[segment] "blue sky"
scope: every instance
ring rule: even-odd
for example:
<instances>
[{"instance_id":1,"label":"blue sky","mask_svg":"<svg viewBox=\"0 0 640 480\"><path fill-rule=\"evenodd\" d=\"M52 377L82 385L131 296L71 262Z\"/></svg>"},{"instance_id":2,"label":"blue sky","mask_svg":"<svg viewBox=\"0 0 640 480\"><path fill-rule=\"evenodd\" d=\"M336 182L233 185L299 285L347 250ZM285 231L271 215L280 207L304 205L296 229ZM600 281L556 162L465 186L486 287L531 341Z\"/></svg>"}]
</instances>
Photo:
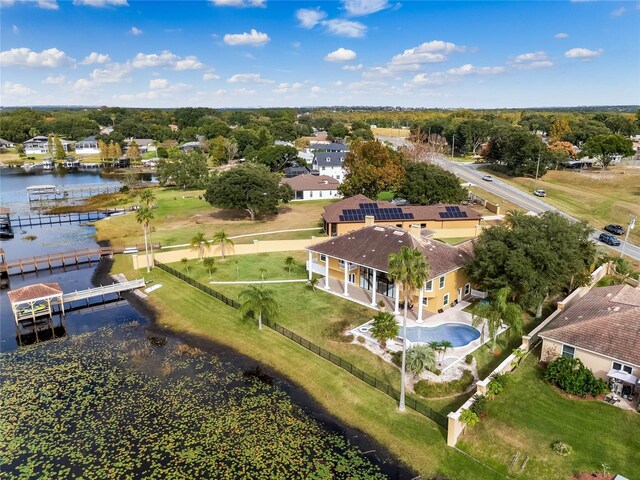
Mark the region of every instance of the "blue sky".
<instances>
[{"instance_id":1,"label":"blue sky","mask_svg":"<svg viewBox=\"0 0 640 480\"><path fill-rule=\"evenodd\" d=\"M344 105L389 105L410 107L481 108L629 104L640 104L640 40L638 36L640 2L553 1L437 2L374 0L356 0L303 2L263 0L160 1L104 0L0 0L0 76L2 105L68 104L156 107L200 106L229 107Z\"/></svg>"}]
</instances>

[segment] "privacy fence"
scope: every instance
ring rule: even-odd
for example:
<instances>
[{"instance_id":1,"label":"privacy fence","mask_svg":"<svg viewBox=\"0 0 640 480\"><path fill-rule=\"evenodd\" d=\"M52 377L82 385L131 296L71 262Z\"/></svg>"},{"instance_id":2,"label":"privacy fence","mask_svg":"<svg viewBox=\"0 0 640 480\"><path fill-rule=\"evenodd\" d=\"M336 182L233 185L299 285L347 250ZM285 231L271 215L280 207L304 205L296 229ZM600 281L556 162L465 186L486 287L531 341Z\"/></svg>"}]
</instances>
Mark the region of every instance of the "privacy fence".
<instances>
[{"instance_id":1,"label":"privacy fence","mask_svg":"<svg viewBox=\"0 0 640 480\"><path fill-rule=\"evenodd\" d=\"M333 363L368 384L398 401L400 397L400 392L387 383L365 372L344 359L300 336L275 322L263 317L263 324L317 355ZM184 281L190 285L236 309L241 306L238 302L174 269L156 260L155 265L164 271ZM407 395L405 402L406 406L432 420L445 429L449 428L447 417L434 410L423 402Z\"/></svg>"}]
</instances>

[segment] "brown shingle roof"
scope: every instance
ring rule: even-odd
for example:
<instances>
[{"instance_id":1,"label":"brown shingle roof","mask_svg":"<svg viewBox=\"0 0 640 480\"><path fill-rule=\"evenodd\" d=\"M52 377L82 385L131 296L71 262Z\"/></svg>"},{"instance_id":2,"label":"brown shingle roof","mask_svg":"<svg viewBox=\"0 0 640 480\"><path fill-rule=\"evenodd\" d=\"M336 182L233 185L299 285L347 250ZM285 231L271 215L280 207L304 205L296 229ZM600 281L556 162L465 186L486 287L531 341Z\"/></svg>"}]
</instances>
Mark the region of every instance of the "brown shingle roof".
<instances>
[{"instance_id":1,"label":"brown shingle roof","mask_svg":"<svg viewBox=\"0 0 640 480\"><path fill-rule=\"evenodd\" d=\"M555 319L541 332L540 336L614 358L640 367L640 290L627 285L620 286L598 287L591 289L588 293Z\"/></svg>"},{"instance_id":2,"label":"brown shingle roof","mask_svg":"<svg viewBox=\"0 0 640 480\"><path fill-rule=\"evenodd\" d=\"M397 227L369 226L308 247L308 250L344 260L385 272L388 270L388 256L399 251L401 247L406 246L418 248L422 252L430 266L430 278L436 277L461 267L471 256L461 249L438 241L426 238L415 239L409 232Z\"/></svg>"},{"instance_id":3,"label":"brown shingle roof","mask_svg":"<svg viewBox=\"0 0 640 480\"><path fill-rule=\"evenodd\" d=\"M289 184L294 191L329 190L336 190L340 184L339 181L331 177L324 175L319 175L304 174L291 178L282 178L281 183Z\"/></svg>"},{"instance_id":4,"label":"brown shingle roof","mask_svg":"<svg viewBox=\"0 0 640 480\"><path fill-rule=\"evenodd\" d=\"M40 283L36 284L30 285L8 292L9 301L13 303L29 301L29 300L53 296L60 295L64 292L58 283Z\"/></svg>"},{"instance_id":5,"label":"brown shingle roof","mask_svg":"<svg viewBox=\"0 0 640 480\"><path fill-rule=\"evenodd\" d=\"M413 218L416 222L425 221L435 221L480 220L482 215L468 206L460 205L456 205L462 212L466 213L467 217L461 218L442 218L439 213L445 213L448 206L444 204L423 206L415 205L403 206L399 207L391 202L385 201L374 201L363 195L356 195L325 207L322 217L328 223L355 223L351 222L341 221L339 217L343 214L343 210L350 209L359 209L359 204L364 203L375 203L380 208L400 208L403 214L409 213L413 214ZM407 219L396 218L398 219L387 219L391 221L398 220L406 221ZM359 221L357 223L363 223Z\"/></svg>"}]
</instances>

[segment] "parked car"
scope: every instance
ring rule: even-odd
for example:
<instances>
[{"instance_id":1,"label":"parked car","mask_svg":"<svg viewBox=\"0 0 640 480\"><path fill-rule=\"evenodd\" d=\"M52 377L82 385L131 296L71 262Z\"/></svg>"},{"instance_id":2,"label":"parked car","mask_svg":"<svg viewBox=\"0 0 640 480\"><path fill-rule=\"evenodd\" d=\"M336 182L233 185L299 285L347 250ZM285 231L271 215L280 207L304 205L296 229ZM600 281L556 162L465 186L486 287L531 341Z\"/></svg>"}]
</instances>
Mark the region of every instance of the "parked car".
<instances>
[{"instance_id":1,"label":"parked car","mask_svg":"<svg viewBox=\"0 0 640 480\"><path fill-rule=\"evenodd\" d=\"M533 192L535 196L542 197L546 197L546 193L545 190L539 189L537 189Z\"/></svg>"},{"instance_id":2,"label":"parked car","mask_svg":"<svg viewBox=\"0 0 640 480\"><path fill-rule=\"evenodd\" d=\"M489 182L491 182L493 181L493 177L490 175L486 175L482 177L482 180Z\"/></svg>"},{"instance_id":3,"label":"parked car","mask_svg":"<svg viewBox=\"0 0 640 480\"><path fill-rule=\"evenodd\" d=\"M613 235L607 233L603 233L599 235L599 240L609 245L614 246L618 246L621 244L620 240L613 236Z\"/></svg>"},{"instance_id":4,"label":"parked car","mask_svg":"<svg viewBox=\"0 0 640 480\"><path fill-rule=\"evenodd\" d=\"M616 224L610 224L606 226L603 229L610 233L617 235L623 235L625 232L624 228L620 225Z\"/></svg>"}]
</instances>

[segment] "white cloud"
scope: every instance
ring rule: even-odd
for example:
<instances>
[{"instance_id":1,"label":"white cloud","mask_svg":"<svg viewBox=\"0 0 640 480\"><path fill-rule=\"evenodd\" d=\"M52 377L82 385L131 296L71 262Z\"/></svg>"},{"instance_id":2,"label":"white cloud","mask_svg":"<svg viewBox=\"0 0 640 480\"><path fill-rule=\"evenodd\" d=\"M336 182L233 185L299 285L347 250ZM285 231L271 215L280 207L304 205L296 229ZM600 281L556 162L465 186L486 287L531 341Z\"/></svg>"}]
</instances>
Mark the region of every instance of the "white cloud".
<instances>
[{"instance_id":1,"label":"white cloud","mask_svg":"<svg viewBox=\"0 0 640 480\"><path fill-rule=\"evenodd\" d=\"M151 79L149 83L149 89L151 90L166 89L169 85L169 80L161 78L156 78L158 79Z\"/></svg>"},{"instance_id":2,"label":"white cloud","mask_svg":"<svg viewBox=\"0 0 640 480\"><path fill-rule=\"evenodd\" d=\"M320 87L316 85L314 86L312 86L310 90L310 96L314 98L318 96L317 95L323 91L324 90Z\"/></svg>"},{"instance_id":3,"label":"white cloud","mask_svg":"<svg viewBox=\"0 0 640 480\"><path fill-rule=\"evenodd\" d=\"M138 36L142 34L143 32L142 30L134 26L132 26L130 30L130 33L135 36Z\"/></svg>"},{"instance_id":4,"label":"white cloud","mask_svg":"<svg viewBox=\"0 0 640 480\"><path fill-rule=\"evenodd\" d=\"M95 83L117 83L130 80L130 65L114 63L109 65L102 69L94 69L90 75L91 80Z\"/></svg>"},{"instance_id":5,"label":"white cloud","mask_svg":"<svg viewBox=\"0 0 640 480\"><path fill-rule=\"evenodd\" d=\"M333 19L322 21L321 24L326 27L328 33L338 36L342 36L352 38L359 38L364 36L367 30L366 26L360 22L341 19Z\"/></svg>"},{"instance_id":6,"label":"white cloud","mask_svg":"<svg viewBox=\"0 0 640 480\"><path fill-rule=\"evenodd\" d=\"M52 48L38 52L33 51L28 48L14 48L9 50L0 52L0 65L5 66L18 66L34 68L56 68L75 65L75 60L67 56L65 52L56 48Z\"/></svg>"},{"instance_id":7,"label":"white cloud","mask_svg":"<svg viewBox=\"0 0 640 480\"><path fill-rule=\"evenodd\" d=\"M343 70L348 71L358 71L363 69L365 65L361 64L356 64L358 65L345 65L341 67Z\"/></svg>"},{"instance_id":8,"label":"white cloud","mask_svg":"<svg viewBox=\"0 0 640 480\"><path fill-rule=\"evenodd\" d=\"M343 83L341 80L338 80L333 83L335 86L340 87L344 84Z\"/></svg>"},{"instance_id":9,"label":"white cloud","mask_svg":"<svg viewBox=\"0 0 640 480\"><path fill-rule=\"evenodd\" d=\"M390 77L394 75L394 72L390 68L386 67L372 67L362 73L362 78L373 78Z\"/></svg>"},{"instance_id":10,"label":"white cloud","mask_svg":"<svg viewBox=\"0 0 640 480\"><path fill-rule=\"evenodd\" d=\"M516 68L523 70L543 68L548 68L553 66L555 64L550 60L549 60L546 53L542 51L527 53L519 55L514 58L512 62Z\"/></svg>"},{"instance_id":11,"label":"white cloud","mask_svg":"<svg viewBox=\"0 0 640 480\"><path fill-rule=\"evenodd\" d=\"M352 50L340 47L336 50L327 54L324 58L325 61L332 62L345 62L354 60L357 56L356 52Z\"/></svg>"},{"instance_id":12,"label":"white cloud","mask_svg":"<svg viewBox=\"0 0 640 480\"><path fill-rule=\"evenodd\" d=\"M476 67L471 64L465 64L460 67L454 68L447 70L447 74L457 76L474 75L491 75L503 73L505 71L504 67Z\"/></svg>"},{"instance_id":13,"label":"white cloud","mask_svg":"<svg viewBox=\"0 0 640 480\"><path fill-rule=\"evenodd\" d=\"M514 63L522 63L536 61L546 60L547 56L545 52L539 51L540 52L527 53L519 55L514 58Z\"/></svg>"},{"instance_id":14,"label":"white cloud","mask_svg":"<svg viewBox=\"0 0 640 480\"><path fill-rule=\"evenodd\" d=\"M46 77L42 82L43 84L54 85L59 85L64 84L64 83L66 79L65 75L59 74L61 75L54 75Z\"/></svg>"},{"instance_id":15,"label":"white cloud","mask_svg":"<svg viewBox=\"0 0 640 480\"><path fill-rule=\"evenodd\" d=\"M133 94L128 94L114 95L113 98L126 101L137 100L153 100L167 98L174 94L186 91L192 86L183 83L171 84L167 79L155 79L150 81L150 90L145 92L141 92Z\"/></svg>"},{"instance_id":16,"label":"white cloud","mask_svg":"<svg viewBox=\"0 0 640 480\"><path fill-rule=\"evenodd\" d=\"M619 17L625 14L627 11L625 7L619 7L611 12L611 17Z\"/></svg>"},{"instance_id":17,"label":"white cloud","mask_svg":"<svg viewBox=\"0 0 640 480\"><path fill-rule=\"evenodd\" d=\"M270 84L275 83L273 80L263 79L259 73L251 73L247 74L236 74L228 78L226 82L233 83L245 83L266 84Z\"/></svg>"},{"instance_id":18,"label":"white cloud","mask_svg":"<svg viewBox=\"0 0 640 480\"><path fill-rule=\"evenodd\" d=\"M569 35L567 33L561 32L554 35L554 38L559 39L565 39L569 37Z\"/></svg>"},{"instance_id":19,"label":"white cloud","mask_svg":"<svg viewBox=\"0 0 640 480\"><path fill-rule=\"evenodd\" d=\"M209 81L216 80L220 78L213 70L212 70L205 72L202 77L204 81Z\"/></svg>"},{"instance_id":20,"label":"white cloud","mask_svg":"<svg viewBox=\"0 0 640 480\"><path fill-rule=\"evenodd\" d=\"M525 69L526 69L549 68L554 66L553 62L549 60L544 60L540 61L535 61L528 64L522 65L521 67Z\"/></svg>"},{"instance_id":21,"label":"white cloud","mask_svg":"<svg viewBox=\"0 0 640 480\"><path fill-rule=\"evenodd\" d=\"M452 81L451 77L442 72L437 72L432 74L422 73L415 75L411 81L412 84L420 86L438 86L443 85Z\"/></svg>"},{"instance_id":22,"label":"white cloud","mask_svg":"<svg viewBox=\"0 0 640 480\"><path fill-rule=\"evenodd\" d=\"M177 71L196 70L203 68L204 64L195 56L180 57L166 49L158 54L150 54L138 53L131 62L131 66L134 68L155 68L159 67L170 68Z\"/></svg>"},{"instance_id":23,"label":"white cloud","mask_svg":"<svg viewBox=\"0 0 640 480\"><path fill-rule=\"evenodd\" d=\"M29 95L36 93L34 90L21 84L15 83L9 81L5 81L2 85L2 92L3 96L10 96L17 97Z\"/></svg>"},{"instance_id":24,"label":"white cloud","mask_svg":"<svg viewBox=\"0 0 640 480\"><path fill-rule=\"evenodd\" d=\"M387 0L342 0L345 11L350 16L365 16L388 8L391 6Z\"/></svg>"},{"instance_id":25,"label":"white cloud","mask_svg":"<svg viewBox=\"0 0 640 480\"><path fill-rule=\"evenodd\" d=\"M305 8L297 10L295 14L298 21L300 27L308 29L312 28L318 24L327 17L327 14L318 7L314 9L309 9Z\"/></svg>"},{"instance_id":26,"label":"white cloud","mask_svg":"<svg viewBox=\"0 0 640 480\"><path fill-rule=\"evenodd\" d=\"M600 49L596 50L596 51L584 48L573 48L567 51L563 54L567 58L574 58L589 59L601 56L604 50Z\"/></svg>"},{"instance_id":27,"label":"white cloud","mask_svg":"<svg viewBox=\"0 0 640 480\"><path fill-rule=\"evenodd\" d=\"M285 94L289 94L299 92L304 85L300 82L295 82L291 84L284 82L278 85L273 91L274 93Z\"/></svg>"},{"instance_id":28,"label":"white cloud","mask_svg":"<svg viewBox=\"0 0 640 480\"><path fill-rule=\"evenodd\" d=\"M466 47L449 42L438 40L434 40L429 42L425 42L419 46L406 50L402 53L394 56L391 61L391 65L433 63L442 62L446 60L448 54L455 52L462 52L466 51Z\"/></svg>"},{"instance_id":29,"label":"white cloud","mask_svg":"<svg viewBox=\"0 0 640 480\"><path fill-rule=\"evenodd\" d=\"M84 65L100 64L104 64L109 62L112 60L108 54L103 54L95 52L90 53L87 57L80 63Z\"/></svg>"},{"instance_id":30,"label":"white cloud","mask_svg":"<svg viewBox=\"0 0 640 480\"><path fill-rule=\"evenodd\" d=\"M216 6L227 7L248 8L253 7L266 8L266 0L210 0L210 2Z\"/></svg>"},{"instance_id":31,"label":"white cloud","mask_svg":"<svg viewBox=\"0 0 640 480\"><path fill-rule=\"evenodd\" d=\"M12 6L16 3L26 3L35 5L43 9L54 10L58 10L59 6L56 0L0 0L0 6L4 7L8 7Z\"/></svg>"},{"instance_id":32,"label":"white cloud","mask_svg":"<svg viewBox=\"0 0 640 480\"><path fill-rule=\"evenodd\" d=\"M92 81L88 79L79 79L75 82L73 84L73 88L74 90L83 91L94 89L96 84Z\"/></svg>"},{"instance_id":33,"label":"white cloud","mask_svg":"<svg viewBox=\"0 0 640 480\"><path fill-rule=\"evenodd\" d=\"M127 0L73 0L73 5L80 6L102 7L113 6L129 6Z\"/></svg>"},{"instance_id":34,"label":"white cloud","mask_svg":"<svg viewBox=\"0 0 640 480\"><path fill-rule=\"evenodd\" d=\"M240 34L225 34L223 38L224 42L228 45L233 46L243 46L247 45L256 47L264 45L270 41L270 37L265 33L259 32L252 28L249 33L245 32Z\"/></svg>"},{"instance_id":35,"label":"white cloud","mask_svg":"<svg viewBox=\"0 0 640 480\"><path fill-rule=\"evenodd\" d=\"M12 33L17 34L21 31L20 30L17 25L13 24L11 28L12 28Z\"/></svg>"}]
</instances>

